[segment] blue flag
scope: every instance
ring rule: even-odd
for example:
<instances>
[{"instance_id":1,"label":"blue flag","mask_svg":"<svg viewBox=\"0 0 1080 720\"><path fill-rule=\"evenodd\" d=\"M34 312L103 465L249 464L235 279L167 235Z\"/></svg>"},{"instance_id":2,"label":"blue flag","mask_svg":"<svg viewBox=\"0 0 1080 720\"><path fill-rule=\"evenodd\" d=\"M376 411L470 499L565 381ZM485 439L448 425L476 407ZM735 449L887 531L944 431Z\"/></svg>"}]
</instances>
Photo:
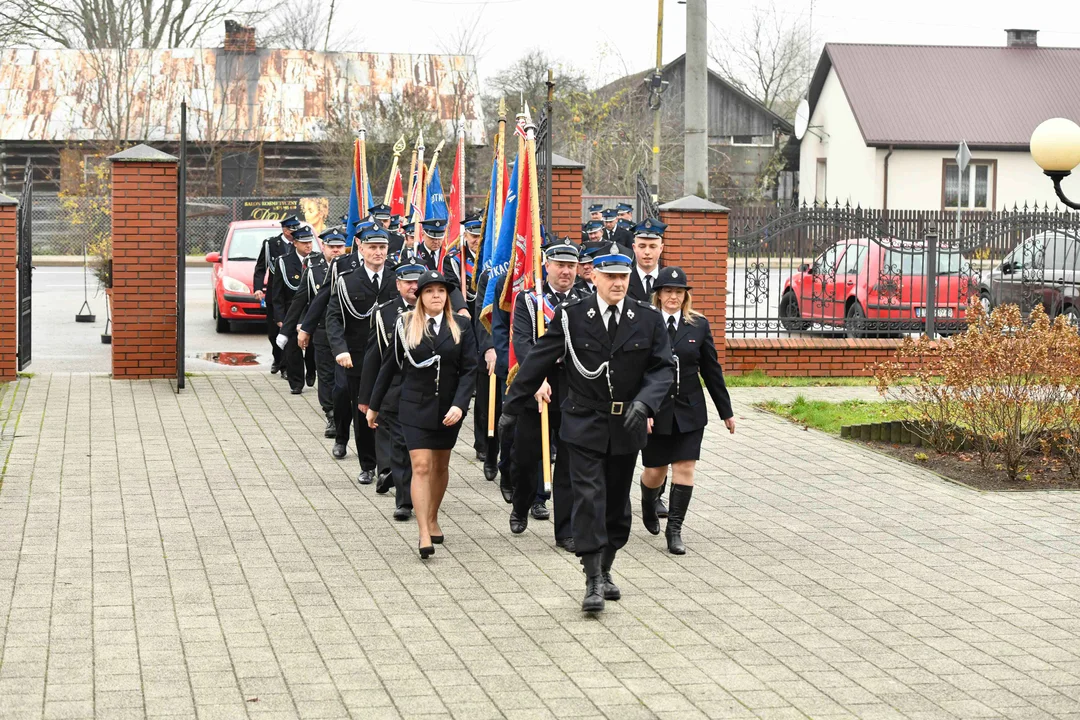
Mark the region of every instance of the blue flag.
<instances>
[{"instance_id":1,"label":"blue flag","mask_svg":"<svg viewBox=\"0 0 1080 720\"><path fill-rule=\"evenodd\" d=\"M497 239L494 246L490 260L490 271L481 313L481 318L486 326L490 328L490 320L496 300L495 293L498 280L507 273L514 245L518 200L518 188L517 157L512 167L509 189L504 207Z\"/></svg>"},{"instance_id":2,"label":"blue flag","mask_svg":"<svg viewBox=\"0 0 1080 720\"><path fill-rule=\"evenodd\" d=\"M433 172L427 187L426 201L425 206L425 220L437 219L441 219L445 220L449 219L449 214L442 188L438 166Z\"/></svg>"},{"instance_id":3,"label":"blue flag","mask_svg":"<svg viewBox=\"0 0 1080 720\"><path fill-rule=\"evenodd\" d=\"M347 247L351 247L353 240L356 225L360 223L364 216L359 207L358 191L356 177L354 173L352 180L347 221L346 236Z\"/></svg>"},{"instance_id":4,"label":"blue flag","mask_svg":"<svg viewBox=\"0 0 1080 720\"><path fill-rule=\"evenodd\" d=\"M481 271L488 270L491 266L497 230L494 225L495 209L498 200L497 157L493 162L487 206L484 215L483 233L480 250L480 256L478 264Z\"/></svg>"}]
</instances>

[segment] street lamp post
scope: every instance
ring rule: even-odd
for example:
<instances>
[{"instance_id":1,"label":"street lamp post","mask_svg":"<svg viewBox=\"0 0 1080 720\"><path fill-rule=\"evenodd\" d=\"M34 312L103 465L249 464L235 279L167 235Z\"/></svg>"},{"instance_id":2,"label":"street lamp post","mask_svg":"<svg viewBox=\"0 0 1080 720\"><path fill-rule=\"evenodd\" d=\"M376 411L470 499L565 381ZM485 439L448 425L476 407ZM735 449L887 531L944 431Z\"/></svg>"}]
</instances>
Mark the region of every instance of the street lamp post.
<instances>
[{"instance_id":1,"label":"street lamp post","mask_svg":"<svg viewBox=\"0 0 1080 720\"><path fill-rule=\"evenodd\" d=\"M1052 180L1056 194L1060 201L1071 209L1080 210L1080 203L1069 200L1062 189L1061 183L1064 178L1068 177L1080 162L1080 126L1066 118L1052 118L1041 123L1032 133L1030 141L1030 151L1033 159Z\"/></svg>"}]
</instances>

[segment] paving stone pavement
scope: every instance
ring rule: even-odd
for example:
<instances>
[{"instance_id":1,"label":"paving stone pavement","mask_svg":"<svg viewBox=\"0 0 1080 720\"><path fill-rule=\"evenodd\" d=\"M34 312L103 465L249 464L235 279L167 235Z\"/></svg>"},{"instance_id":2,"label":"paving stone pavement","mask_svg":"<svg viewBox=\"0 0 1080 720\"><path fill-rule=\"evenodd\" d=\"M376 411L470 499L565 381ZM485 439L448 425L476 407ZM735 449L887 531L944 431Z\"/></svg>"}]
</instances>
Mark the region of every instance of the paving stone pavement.
<instances>
[{"instance_id":1,"label":"paving stone pavement","mask_svg":"<svg viewBox=\"0 0 1080 720\"><path fill-rule=\"evenodd\" d=\"M472 457L467 428L455 453L443 524L447 542L427 564L415 557L415 526L391 521L392 499L355 486L356 460L333 461L313 393L290 397L283 382L264 374L221 374L193 377L179 396L168 382L127 382L89 375L41 375L4 387L0 399L0 718L152 717L251 718L411 717L812 718L1080 718L1080 509L1073 493L976 493L856 446L757 412L750 404L765 397L874 397L868 388L734 390L738 436L709 432L685 535L689 553L675 558L638 523L614 570L624 596L596 620L580 614L583 577L575 560L554 547L550 522L532 522L524 536L510 536L507 507Z\"/></svg>"}]
</instances>

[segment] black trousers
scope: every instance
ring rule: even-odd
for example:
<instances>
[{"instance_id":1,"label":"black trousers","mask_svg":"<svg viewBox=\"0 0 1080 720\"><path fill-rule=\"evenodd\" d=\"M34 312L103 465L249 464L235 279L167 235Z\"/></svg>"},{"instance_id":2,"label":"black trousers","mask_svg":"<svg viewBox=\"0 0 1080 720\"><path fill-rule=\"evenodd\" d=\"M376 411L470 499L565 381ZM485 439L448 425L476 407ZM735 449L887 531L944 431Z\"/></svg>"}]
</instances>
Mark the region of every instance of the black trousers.
<instances>
[{"instance_id":1,"label":"black trousers","mask_svg":"<svg viewBox=\"0 0 1080 720\"><path fill-rule=\"evenodd\" d=\"M385 433L389 442L388 466L393 479L395 490L395 505L399 508L412 508L411 491L411 482L412 476L411 461L397 412L383 410L378 416L378 433Z\"/></svg>"},{"instance_id":2,"label":"black trousers","mask_svg":"<svg viewBox=\"0 0 1080 720\"><path fill-rule=\"evenodd\" d=\"M503 392L499 384L505 385L505 378L496 377L495 418L496 431L494 436L488 437L488 416L490 381L486 371L478 370L475 396L473 421L474 427L474 449L479 452L483 452L491 456L498 457L499 447L497 427L502 408ZM482 357L480 368L485 367Z\"/></svg>"},{"instance_id":3,"label":"black trousers","mask_svg":"<svg viewBox=\"0 0 1080 720\"><path fill-rule=\"evenodd\" d=\"M361 377L357 375L346 374L341 366L337 365L335 372L334 401L334 411L337 443L347 444L350 436L350 424L354 435L361 469L367 471L376 470L375 438L374 433L368 425L366 418L360 414L358 406Z\"/></svg>"},{"instance_id":4,"label":"black trousers","mask_svg":"<svg viewBox=\"0 0 1080 720\"><path fill-rule=\"evenodd\" d=\"M305 384L305 376L316 374L316 363L314 344L309 344L306 352L299 347L295 334L288 341L284 349L284 359L290 387L294 389L298 388L302 389Z\"/></svg>"},{"instance_id":5,"label":"black trousers","mask_svg":"<svg viewBox=\"0 0 1080 720\"><path fill-rule=\"evenodd\" d=\"M282 349L277 346L276 339L280 329L273 316L269 287L267 287L265 294L266 324L267 336L272 348L272 354L274 362L280 364L284 356Z\"/></svg>"},{"instance_id":6,"label":"black trousers","mask_svg":"<svg viewBox=\"0 0 1080 720\"><path fill-rule=\"evenodd\" d=\"M630 493L638 454L610 455L604 449L600 450L570 443L563 443L568 455L573 501L572 520L573 535L578 556L599 552L606 547L621 549L629 539L632 517Z\"/></svg>"},{"instance_id":7,"label":"black trousers","mask_svg":"<svg viewBox=\"0 0 1080 720\"><path fill-rule=\"evenodd\" d=\"M337 366L335 359L328 341L325 329L319 328L314 331L311 345L314 349L314 357L318 380L318 397L320 406L325 413L329 413L334 409L333 394L335 383L335 370Z\"/></svg>"},{"instance_id":8,"label":"black trousers","mask_svg":"<svg viewBox=\"0 0 1080 720\"><path fill-rule=\"evenodd\" d=\"M543 486L543 465L540 414L528 411L521 414L515 427L514 448L513 452L515 477L513 499L513 507L516 514L522 518L535 502L546 497ZM549 406L549 439L553 442L555 454L555 465L552 477L552 490L554 505L554 527L556 539L572 538L571 520L573 501L570 478L569 455L563 442L558 439L561 422L561 412Z\"/></svg>"}]
</instances>

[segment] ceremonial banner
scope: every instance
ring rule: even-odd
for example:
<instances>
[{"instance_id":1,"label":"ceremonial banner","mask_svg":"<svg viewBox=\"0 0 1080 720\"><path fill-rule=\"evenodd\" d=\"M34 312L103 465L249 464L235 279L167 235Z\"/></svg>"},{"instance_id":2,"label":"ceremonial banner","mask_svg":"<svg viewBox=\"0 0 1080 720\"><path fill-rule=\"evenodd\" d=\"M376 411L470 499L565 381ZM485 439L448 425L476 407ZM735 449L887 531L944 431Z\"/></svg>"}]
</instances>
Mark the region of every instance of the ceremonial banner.
<instances>
[{"instance_id":1,"label":"ceremonial banner","mask_svg":"<svg viewBox=\"0 0 1080 720\"><path fill-rule=\"evenodd\" d=\"M490 332L491 318L495 304L499 300L495 295L496 287L500 278L506 274L510 261L515 240L515 227L518 205L518 176L517 167L518 159L516 158L511 171L510 185L503 208L502 221L492 252L489 278L481 312L481 320Z\"/></svg>"},{"instance_id":2,"label":"ceremonial banner","mask_svg":"<svg viewBox=\"0 0 1080 720\"><path fill-rule=\"evenodd\" d=\"M357 138L354 142L354 156L352 166L352 176L346 232L347 247L352 245L356 226L360 223L366 212L366 208L360 208L361 201L358 195L358 178L360 174L360 142Z\"/></svg>"},{"instance_id":3,"label":"ceremonial banner","mask_svg":"<svg viewBox=\"0 0 1080 720\"><path fill-rule=\"evenodd\" d=\"M405 216L405 202L400 171L395 169L392 181L392 188L389 203L391 215Z\"/></svg>"},{"instance_id":4,"label":"ceremonial banner","mask_svg":"<svg viewBox=\"0 0 1080 720\"><path fill-rule=\"evenodd\" d=\"M535 244L538 240L534 231L532 213L532 195L536 190L531 181L530 155L526 152L522 168L519 192L521 201L517 203L513 250L509 271L510 276L503 289L503 295L500 301L500 307L511 313L511 327L513 327L513 316L516 298L519 293L532 291L535 286L534 260ZM507 382L511 381L519 367L512 341L509 348L509 368Z\"/></svg>"}]
</instances>

